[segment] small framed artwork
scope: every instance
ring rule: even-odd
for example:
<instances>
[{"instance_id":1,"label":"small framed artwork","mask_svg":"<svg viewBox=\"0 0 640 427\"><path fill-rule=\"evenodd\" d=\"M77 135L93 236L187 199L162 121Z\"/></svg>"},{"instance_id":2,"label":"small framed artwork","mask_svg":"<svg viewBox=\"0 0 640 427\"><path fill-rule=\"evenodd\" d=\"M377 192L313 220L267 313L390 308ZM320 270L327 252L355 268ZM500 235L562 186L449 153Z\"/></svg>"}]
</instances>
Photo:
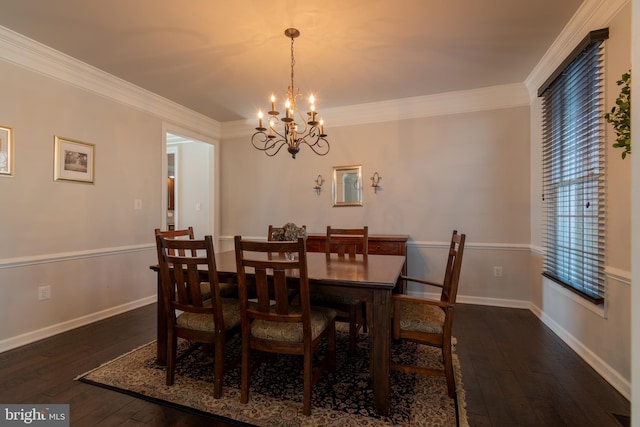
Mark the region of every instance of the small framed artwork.
<instances>
[{"instance_id":1,"label":"small framed artwork","mask_svg":"<svg viewBox=\"0 0 640 427\"><path fill-rule=\"evenodd\" d=\"M0 125L0 176L13 176L13 129L10 127Z\"/></svg>"},{"instance_id":2,"label":"small framed artwork","mask_svg":"<svg viewBox=\"0 0 640 427\"><path fill-rule=\"evenodd\" d=\"M77 181L89 183L94 183L95 145L57 136L55 136L54 161L54 180L60 180Z\"/></svg>"}]
</instances>

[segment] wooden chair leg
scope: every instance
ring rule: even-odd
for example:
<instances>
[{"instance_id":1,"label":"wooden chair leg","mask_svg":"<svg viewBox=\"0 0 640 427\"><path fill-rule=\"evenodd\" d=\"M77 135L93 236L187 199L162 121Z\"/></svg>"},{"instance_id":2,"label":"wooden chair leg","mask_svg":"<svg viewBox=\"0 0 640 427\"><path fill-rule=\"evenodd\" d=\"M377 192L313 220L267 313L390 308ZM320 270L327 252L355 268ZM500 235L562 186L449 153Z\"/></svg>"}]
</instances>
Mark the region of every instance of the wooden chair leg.
<instances>
[{"instance_id":1,"label":"wooden chair leg","mask_svg":"<svg viewBox=\"0 0 640 427\"><path fill-rule=\"evenodd\" d=\"M215 354L214 363L215 364L214 369L214 398L219 399L222 395L223 382L224 368L224 342L217 342L214 349Z\"/></svg>"},{"instance_id":2,"label":"wooden chair leg","mask_svg":"<svg viewBox=\"0 0 640 427\"><path fill-rule=\"evenodd\" d=\"M304 356L304 366L303 379L304 383L303 388L303 414L307 416L311 415L311 396L313 377L312 366L312 362L313 354L305 352Z\"/></svg>"},{"instance_id":3,"label":"wooden chair leg","mask_svg":"<svg viewBox=\"0 0 640 427\"><path fill-rule=\"evenodd\" d=\"M166 371L166 385L171 386L174 382L175 369L176 365L177 349L177 336L176 338L170 330L167 334L167 342L168 346L167 350Z\"/></svg>"},{"instance_id":4,"label":"wooden chair leg","mask_svg":"<svg viewBox=\"0 0 640 427\"><path fill-rule=\"evenodd\" d=\"M242 346L241 376L241 396L240 401L245 404L248 403L249 393L249 377L251 373L250 364L251 364L250 357L250 352L248 340L243 339Z\"/></svg>"},{"instance_id":5,"label":"wooden chair leg","mask_svg":"<svg viewBox=\"0 0 640 427\"><path fill-rule=\"evenodd\" d=\"M452 399L455 395L455 379L453 370L452 359L452 353L451 342L447 343L446 339L442 349L443 355L444 367L445 375L447 380L448 394Z\"/></svg>"}]
</instances>

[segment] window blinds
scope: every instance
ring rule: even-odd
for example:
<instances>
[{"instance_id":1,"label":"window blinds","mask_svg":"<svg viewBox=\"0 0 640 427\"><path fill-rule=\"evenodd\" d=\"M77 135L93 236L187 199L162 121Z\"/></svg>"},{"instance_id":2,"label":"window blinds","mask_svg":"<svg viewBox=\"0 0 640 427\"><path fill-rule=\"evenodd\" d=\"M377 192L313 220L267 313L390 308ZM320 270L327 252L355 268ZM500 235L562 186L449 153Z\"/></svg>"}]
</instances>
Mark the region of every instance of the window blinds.
<instances>
[{"instance_id":1,"label":"window blinds","mask_svg":"<svg viewBox=\"0 0 640 427\"><path fill-rule=\"evenodd\" d=\"M572 289L596 304L604 302L604 276L605 176L602 76L604 39L608 38L608 29L591 33L558 72L554 73L553 80L541 88L543 108L543 182L544 230L543 241L545 248L544 275L559 283Z\"/></svg>"}]
</instances>

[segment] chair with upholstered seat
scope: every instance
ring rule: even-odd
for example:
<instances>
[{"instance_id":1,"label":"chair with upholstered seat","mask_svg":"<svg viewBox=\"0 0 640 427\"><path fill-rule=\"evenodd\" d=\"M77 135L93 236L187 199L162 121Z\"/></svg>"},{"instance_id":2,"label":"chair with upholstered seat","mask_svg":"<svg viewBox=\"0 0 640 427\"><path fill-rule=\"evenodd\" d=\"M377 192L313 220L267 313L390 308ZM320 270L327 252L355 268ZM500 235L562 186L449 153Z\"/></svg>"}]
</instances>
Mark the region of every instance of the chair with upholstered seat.
<instances>
[{"instance_id":1,"label":"chair with upholstered seat","mask_svg":"<svg viewBox=\"0 0 640 427\"><path fill-rule=\"evenodd\" d=\"M305 241L301 238L294 242L271 241L271 242L242 240L241 236L235 236L235 244L241 312L242 330L241 403L247 403L249 398L249 385L252 368L251 354L253 350L270 354L287 354L303 356L303 413L309 416L311 412L311 397L312 389L322 373L328 367L335 371L335 311L327 308L312 308L309 299L309 287ZM325 338L328 342L327 353L314 369L313 365L314 354ZM256 305L250 305L247 278L248 274L252 276L255 287ZM296 282L299 292L299 299L295 304L291 303L288 290L292 280Z\"/></svg>"},{"instance_id":2,"label":"chair with upholstered seat","mask_svg":"<svg viewBox=\"0 0 640 427\"><path fill-rule=\"evenodd\" d=\"M162 231L158 228L155 229L155 236L159 235L171 239L183 239L192 240L195 238L193 229L191 226L185 229L175 230L168 230ZM219 283L221 294L225 297L230 297L237 296L237 284L231 281ZM210 285L207 283L201 283L203 296L207 300L210 296ZM159 253L160 249L157 245L158 257L160 261L160 255ZM183 249L179 254L184 256L185 254ZM170 254L174 256L174 253Z\"/></svg>"},{"instance_id":3,"label":"chair with upholstered seat","mask_svg":"<svg viewBox=\"0 0 640 427\"><path fill-rule=\"evenodd\" d=\"M357 350L357 337L360 330L367 333L366 316L366 302L347 297L341 297L314 293L311 297L311 304L330 307L336 310L337 314L336 320L349 323L349 353L353 355ZM351 258L355 258L356 254L361 253L365 258L368 254L368 227L358 228L343 228L341 229L327 226L325 245L325 253L328 255L332 253L337 253L339 257L349 256Z\"/></svg>"},{"instance_id":4,"label":"chair with upholstered seat","mask_svg":"<svg viewBox=\"0 0 640 427\"><path fill-rule=\"evenodd\" d=\"M173 385L177 356L177 339L181 338L192 342L205 344L214 351L214 398L220 398L222 394L224 367L224 354L226 341L240 331L240 307L239 300L235 298L223 298L221 295L216 267L212 237L208 235L202 240L188 240L173 239L157 235L157 244L159 248L161 283L163 300L158 303L163 305L167 327L167 351L166 384ZM205 298L201 290L204 282L209 283L209 299Z\"/></svg>"},{"instance_id":5,"label":"chair with upholstered seat","mask_svg":"<svg viewBox=\"0 0 640 427\"><path fill-rule=\"evenodd\" d=\"M410 366L391 363L391 369L430 375L446 376L449 396L453 398L456 390L452 359L452 329L459 278L466 236L454 230L452 235L443 282L440 284L425 280L406 276L401 276L403 283L401 289L402 293L392 295L394 317L392 324L392 331L394 340L405 340L440 348L442 352L442 358L445 369L439 370L429 369L419 366ZM407 295L407 283L413 283L441 288L440 300L433 300L422 297Z\"/></svg>"}]
</instances>

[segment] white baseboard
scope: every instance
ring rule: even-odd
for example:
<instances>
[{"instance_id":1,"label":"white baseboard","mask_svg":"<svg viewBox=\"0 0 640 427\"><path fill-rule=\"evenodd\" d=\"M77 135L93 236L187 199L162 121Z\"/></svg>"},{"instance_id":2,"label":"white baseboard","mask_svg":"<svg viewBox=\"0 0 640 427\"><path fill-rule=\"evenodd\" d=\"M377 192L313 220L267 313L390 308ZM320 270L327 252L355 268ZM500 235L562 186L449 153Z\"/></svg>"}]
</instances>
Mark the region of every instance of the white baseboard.
<instances>
[{"instance_id":1,"label":"white baseboard","mask_svg":"<svg viewBox=\"0 0 640 427\"><path fill-rule=\"evenodd\" d=\"M530 302L523 300L508 299L494 298L484 297L470 296L458 295L456 301L460 303L465 303L470 304L490 306L503 307L509 308L530 309Z\"/></svg>"},{"instance_id":2,"label":"white baseboard","mask_svg":"<svg viewBox=\"0 0 640 427\"><path fill-rule=\"evenodd\" d=\"M564 342L572 349L588 364L600 375L628 400L631 400L631 383L620 374L597 355L594 353L571 334L535 305L531 303L529 309Z\"/></svg>"},{"instance_id":3,"label":"white baseboard","mask_svg":"<svg viewBox=\"0 0 640 427\"><path fill-rule=\"evenodd\" d=\"M77 318L53 325L41 329L0 341L0 353L40 340L101 320L144 306L151 304L157 301L157 296L154 295L135 301Z\"/></svg>"},{"instance_id":4,"label":"white baseboard","mask_svg":"<svg viewBox=\"0 0 640 427\"><path fill-rule=\"evenodd\" d=\"M562 327L546 314L538 307L529 301L479 297L458 295L457 302L471 304L513 308L528 309L548 327L565 343L574 351L600 375L628 400L631 400L631 386L630 382L598 356ZM439 298L439 295L434 294L435 298Z\"/></svg>"},{"instance_id":5,"label":"white baseboard","mask_svg":"<svg viewBox=\"0 0 640 427\"><path fill-rule=\"evenodd\" d=\"M486 297L468 296L458 294L456 300L458 303L478 305L525 309L530 309L530 301L508 299L490 298ZM408 294L412 296L422 297L435 300L440 300L440 293L430 292L419 293L414 291L408 291Z\"/></svg>"}]
</instances>

